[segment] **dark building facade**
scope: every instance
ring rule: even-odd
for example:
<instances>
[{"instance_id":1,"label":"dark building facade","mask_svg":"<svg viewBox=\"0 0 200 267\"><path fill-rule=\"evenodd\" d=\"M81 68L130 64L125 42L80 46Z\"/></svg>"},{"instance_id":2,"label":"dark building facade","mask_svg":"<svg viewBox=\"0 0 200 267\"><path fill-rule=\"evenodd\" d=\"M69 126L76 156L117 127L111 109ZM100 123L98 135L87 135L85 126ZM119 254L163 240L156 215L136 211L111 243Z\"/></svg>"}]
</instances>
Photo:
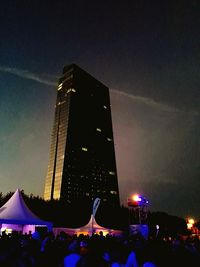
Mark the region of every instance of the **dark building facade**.
<instances>
[{"instance_id":1,"label":"dark building facade","mask_svg":"<svg viewBox=\"0 0 200 267\"><path fill-rule=\"evenodd\" d=\"M57 97L55 109L55 115L52 135L48 168L45 184L44 197L45 200L56 199L61 199L71 203L86 199L92 202L97 196L103 201L115 205L119 205L119 195L114 145L112 125L109 91L107 87L76 65L72 64L64 67L63 74L59 80L57 90Z\"/></svg>"}]
</instances>

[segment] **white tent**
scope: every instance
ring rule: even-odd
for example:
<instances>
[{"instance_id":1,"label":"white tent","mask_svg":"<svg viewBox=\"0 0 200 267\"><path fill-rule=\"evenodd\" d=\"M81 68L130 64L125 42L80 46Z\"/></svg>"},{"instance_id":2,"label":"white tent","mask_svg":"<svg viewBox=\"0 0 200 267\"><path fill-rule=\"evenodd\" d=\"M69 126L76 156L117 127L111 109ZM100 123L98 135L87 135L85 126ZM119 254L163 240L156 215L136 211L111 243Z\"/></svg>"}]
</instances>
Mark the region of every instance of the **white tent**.
<instances>
[{"instance_id":1,"label":"white tent","mask_svg":"<svg viewBox=\"0 0 200 267\"><path fill-rule=\"evenodd\" d=\"M102 231L103 235L110 234L117 235L121 235L122 233L123 232L119 230L115 230L103 227L98 224L95 219L95 215L99 206L100 202L100 198L97 198L94 200L92 212L89 222L86 225L79 228L58 228L54 227L53 230L54 234L57 235L61 233L62 231L70 235L74 235L74 234L78 235L82 234L87 235L98 234Z\"/></svg>"},{"instance_id":2,"label":"white tent","mask_svg":"<svg viewBox=\"0 0 200 267\"><path fill-rule=\"evenodd\" d=\"M35 226L47 226L50 231L52 227L52 222L50 222L44 221L39 218L33 213L31 211L27 206L24 201L20 191L18 188L15 193L13 195L0 209L0 226L1 230L7 228L12 228L10 229L20 230L24 233L31 230L31 231L35 230ZM31 227L26 227L28 226L33 226Z\"/></svg>"},{"instance_id":3,"label":"white tent","mask_svg":"<svg viewBox=\"0 0 200 267\"><path fill-rule=\"evenodd\" d=\"M53 228L53 231L55 235L61 234L60 233L61 231L65 232L70 235L74 235L74 234L78 235L82 234L87 235L98 234L101 232L104 234L102 235L110 234L114 235L118 235L122 234L122 231L118 230L111 229L100 226L96 221L94 215L92 214L89 221L86 225L79 228Z\"/></svg>"}]
</instances>

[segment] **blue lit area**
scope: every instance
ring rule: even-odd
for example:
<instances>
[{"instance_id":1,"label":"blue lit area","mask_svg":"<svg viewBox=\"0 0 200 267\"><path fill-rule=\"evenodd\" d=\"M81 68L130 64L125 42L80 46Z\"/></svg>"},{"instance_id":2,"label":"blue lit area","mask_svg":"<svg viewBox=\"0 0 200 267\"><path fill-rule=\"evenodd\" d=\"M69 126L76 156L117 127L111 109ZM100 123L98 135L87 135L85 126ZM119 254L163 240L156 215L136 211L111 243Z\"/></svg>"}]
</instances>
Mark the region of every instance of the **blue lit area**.
<instances>
[{"instance_id":1,"label":"blue lit area","mask_svg":"<svg viewBox=\"0 0 200 267\"><path fill-rule=\"evenodd\" d=\"M128 200L128 205L129 207L133 207L144 206L148 204L149 202L145 197L141 195L136 194L134 195L130 198Z\"/></svg>"}]
</instances>

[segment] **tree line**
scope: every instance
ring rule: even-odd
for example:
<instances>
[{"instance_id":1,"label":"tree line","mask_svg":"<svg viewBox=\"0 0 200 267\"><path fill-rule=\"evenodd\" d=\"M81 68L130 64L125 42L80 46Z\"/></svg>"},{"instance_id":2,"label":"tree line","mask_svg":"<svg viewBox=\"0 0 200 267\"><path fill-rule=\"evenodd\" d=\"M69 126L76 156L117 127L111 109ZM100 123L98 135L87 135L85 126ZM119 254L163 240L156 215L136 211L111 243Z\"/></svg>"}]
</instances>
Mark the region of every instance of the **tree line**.
<instances>
[{"instance_id":1,"label":"tree line","mask_svg":"<svg viewBox=\"0 0 200 267\"><path fill-rule=\"evenodd\" d=\"M51 221L55 227L64 227L75 228L83 226L88 223L92 212L92 208L91 204L87 201L75 202L73 205L63 200L54 200L46 201L42 198L38 196L34 196L33 194L28 195L22 190L21 192L24 200L29 209L37 216L44 220ZM157 212L148 212L147 217L146 223L149 227L150 234L155 236L157 234L164 236L173 236L179 234L188 234L186 220L182 218L175 216L170 215L164 212L159 211ZM98 224L105 227L127 231L129 226L130 218L130 210L126 207L123 206L117 207L110 206L108 203L101 202L100 204L95 217ZM4 195L0 191L0 207L4 205L10 198L15 192L10 192ZM200 227L199 221L196 225ZM159 227L159 232L158 230L156 225L160 226Z\"/></svg>"}]
</instances>

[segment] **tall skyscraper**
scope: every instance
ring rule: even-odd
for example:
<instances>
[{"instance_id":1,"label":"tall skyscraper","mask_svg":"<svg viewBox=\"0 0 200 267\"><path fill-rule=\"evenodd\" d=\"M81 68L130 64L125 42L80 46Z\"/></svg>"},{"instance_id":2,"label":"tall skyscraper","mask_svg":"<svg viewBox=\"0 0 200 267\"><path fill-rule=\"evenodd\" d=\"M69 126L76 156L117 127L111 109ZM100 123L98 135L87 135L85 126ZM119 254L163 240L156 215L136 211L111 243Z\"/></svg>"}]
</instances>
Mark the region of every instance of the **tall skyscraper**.
<instances>
[{"instance_id":1,"label":"tall skyscraper","mask_svg":"<svg viewBox=\"0 0 200 267\"><path fill-rule=\"evenodd\" d=\"M80 201L87 199L92 202L97 196L103 201L115 205L119 205L119 195L114 145L111 115L111 111L109 93L109 89L104 85L74 63L64 67L63 74L59 80L57 90L57 97L55 109L55 115L51 142L50 155L45 185L44 196L44 200L57 199L63 199L70 203Z\"/></svg>"}]
</instances>

